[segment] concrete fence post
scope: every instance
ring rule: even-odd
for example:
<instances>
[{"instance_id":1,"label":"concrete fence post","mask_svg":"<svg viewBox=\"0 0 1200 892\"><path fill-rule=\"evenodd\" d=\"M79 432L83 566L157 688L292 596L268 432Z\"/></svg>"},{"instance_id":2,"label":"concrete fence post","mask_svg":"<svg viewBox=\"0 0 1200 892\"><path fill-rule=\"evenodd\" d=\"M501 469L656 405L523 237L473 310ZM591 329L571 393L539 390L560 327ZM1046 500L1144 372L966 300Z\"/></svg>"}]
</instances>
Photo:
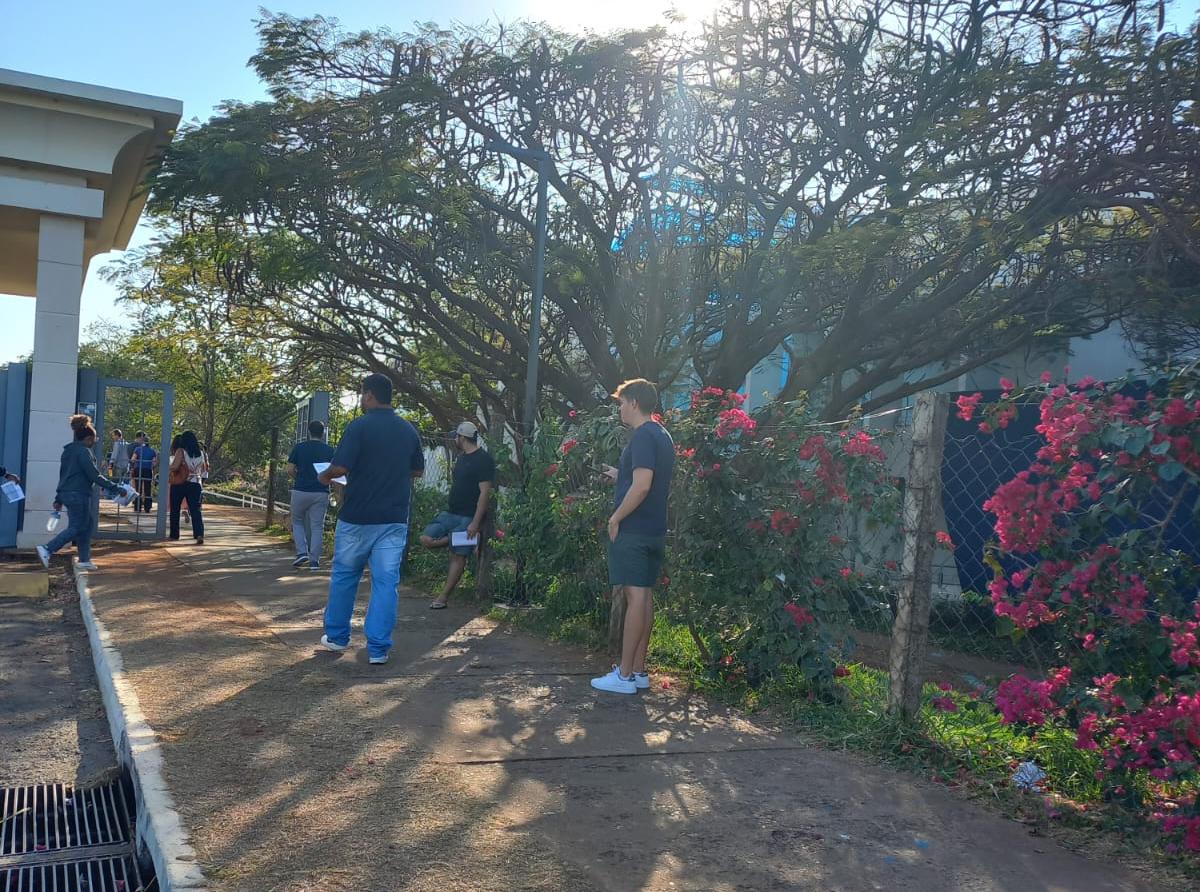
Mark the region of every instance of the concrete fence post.
<instances>
[{"instance_id":1,"label":"concrete fence post","mask_svg":"<svg viewBox=\"0 0 1200 892\"><path fill-rule=\"evenodd\" d=\"M916 717L920 709L931 605L933 560L935 551L935 520L941 497L941 468L948 411L948 398L943 394L925 392L917 395L913 426L913 440L904 496L903 519L904 544L901 587L898 608L892 631L890 659L889 713L906 718Z\"/></svg>"}]
</instances>

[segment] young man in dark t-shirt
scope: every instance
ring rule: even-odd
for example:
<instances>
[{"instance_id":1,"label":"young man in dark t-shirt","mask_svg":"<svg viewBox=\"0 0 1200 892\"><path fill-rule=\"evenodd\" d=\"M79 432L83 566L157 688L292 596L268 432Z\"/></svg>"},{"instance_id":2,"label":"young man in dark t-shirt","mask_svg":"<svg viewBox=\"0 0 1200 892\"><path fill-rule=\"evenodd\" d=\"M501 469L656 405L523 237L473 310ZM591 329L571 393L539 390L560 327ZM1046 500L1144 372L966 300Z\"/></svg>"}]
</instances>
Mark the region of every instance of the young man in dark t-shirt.
<instances>
[{"instance_id":1,"label":"young man in dark t-shirt","mask_svg":"<svg viewBox=\"0 0 1200 892\"><path fill-rule=\"evenodd\" d=\"M424 457L419 435L411 423L397 415L392 406L392 382L378 372L363 379L361 399L362 415L347 426L328 468L316 478L324 487L343 475L348 479L336 529L329 595L321 645L335 652L349 648L351 620L358 586L368 562L371 570L371 594L364 622L370 665L388 662L396 618L401 566L407 540L412 479L424 473Z\"/></svg>"},{"instance_id":2,"label":"young man in dark t-shirt","mask_svg":"<svg viewBox=\"0 0 1200 892\"><path fill-rule=\"evenodd\" d=\"M494 459L479 444L479 431L472 422L464 421L455 430L455 444L460 454L454 465L447 511L438 514L425 529L420 541L427 548L450 547L450 558L448 579L441 593L430 605L431 609L445 609L449 596L461 580L468 558L478 545L453 546L451 538L455 532L466 532L471 539L477 537L488 509L490 494L495 482L496 468Z\"/></svg>"},{"instance_id":3,"label":"young man in dark t-shirt","mask_svg":"<svg viewBox=\"0 0 1200 892\"><path fill-rule=\"evenodd\" d=\"M592 680L592 686L601 691L628 694L650 687L645 660L653 621L652 589L660 578L665 555L668 499L675 460L674 444L669 434L652 416L659 397L655 385L644 379L634 379L623 383L614 395L619 399L621 422L633 429L632 437L622 453L619 468L606 468L606 473L615 483L614 509L607 526L609 581L614 588L624 588L626 603L621 663L606 675Z\"/></svg>"},{"instance_id":4,"label":"young man in dark t-shirt","mask_svg":"<svg viewBox=\"0 0 1200 892\"><path fill-rule=\"evenodd\" d=\"M325 440L325 425L320 421L311 421L308 427L308 439L295 444L288 457L289 471L292 478L291 499L291 519L297 556L291 565L298 568L307 565L312 570L319 570L324 536L324 524L329 502L329 487L319 483L315 463L330 463L335 451Z\"/></svg>"}]
</instances>

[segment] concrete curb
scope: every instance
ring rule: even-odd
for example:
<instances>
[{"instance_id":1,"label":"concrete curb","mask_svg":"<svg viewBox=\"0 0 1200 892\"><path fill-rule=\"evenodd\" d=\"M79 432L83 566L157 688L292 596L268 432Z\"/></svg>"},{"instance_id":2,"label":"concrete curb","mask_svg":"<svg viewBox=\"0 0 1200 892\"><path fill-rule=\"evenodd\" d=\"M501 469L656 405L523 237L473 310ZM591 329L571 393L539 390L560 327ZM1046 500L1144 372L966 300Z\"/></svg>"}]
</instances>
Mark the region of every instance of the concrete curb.
<instances>
[{"instance_id":1,"label":"concrete curb","mask_svg":"<svg viewBox=\"0 0 1200 892\"><path fill-rule=\"evenodd\" d=\"M87 585L87 573L75 567L75 576L82 616L88 631L99 686L105 705L111 734L119 761L129 772L133 782L137 805L137 838L152 858L161 892L197 892L208 888L164 778L162 756L156 736L143 715L137 695L124 673L122 659L94 608Z\"/></svg>"}]
</instances>

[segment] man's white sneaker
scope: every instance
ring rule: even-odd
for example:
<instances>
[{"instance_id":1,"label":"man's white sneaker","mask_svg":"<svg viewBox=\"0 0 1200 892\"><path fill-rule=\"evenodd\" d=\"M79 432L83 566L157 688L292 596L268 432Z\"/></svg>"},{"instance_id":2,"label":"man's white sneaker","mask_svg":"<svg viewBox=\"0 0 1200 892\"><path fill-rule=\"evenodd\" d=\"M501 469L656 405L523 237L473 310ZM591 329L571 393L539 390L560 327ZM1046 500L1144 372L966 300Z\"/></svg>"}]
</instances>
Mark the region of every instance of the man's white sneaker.
<instances>
[{"instance_id":1,"label":"man's white sneaker","mask_svg":"<svg viewBox=\"0 0 1200 892\"><path fill-rule=\"evenodd\" d=\"M614 668L611 672L601 677L591 680L591 686L595 689L608 692L632 695L636 693L637 687L632 677L626 679L620 675L619 669Z\"/></svg>"},{"instance_id":2,"label":"man's white sneaker","mask_svg":"<svg viewBox=\"0 0 1200 892\"><path fill-rule=\"evenodd\" d=\"M329 640L327 635L321 635L320 644L326 649L333 652L342 652L348 649L349 645L343 645L337 644Z\"/></svg>"},{"instance_id":3,"label":"man's white sneaker","mask_svg":"<svg viewBox=\"0 0 1200 892\"><path fill-rule=\"evenodd\" d=\"M635 672L632 676L635 685L638 690L650 689L650 680L647 672ZM614 671L619 670L619 666L614 663L612 667Z\"/></svg>"},{"instance_id":4,"label":"man's white sneaker","mask_svg":"<svg viewBox=\"0 0 1200 892\"><path fill-rule=\"evenodd\" d=\"M90 561L85 562L77 562L77 568L82 570L89 571L97 570L99 569L97 565Z\"/></svg>"},{"instance_id":5,"label":"man's white sneaker","mask_svg":"<svg viewBox=\"0 0 1200 892\"><path fill-rule=\"evenodd\" d=\"M41 562L46 569L48 569L50 564L50 554L44 546L38 545L36 549L37 554Z\"/></svg>"},{"instance_id":6,"label":"man's white sneaker","mask_svg":"<svg viewBox=\"0 0 1200 892\"><path fill-rule=\"evenodd\" d=\"M389 653L377 656L370 656L368 662L372 665L379 665L386 664L389 660Z\"/></svg>"}]
</instances>

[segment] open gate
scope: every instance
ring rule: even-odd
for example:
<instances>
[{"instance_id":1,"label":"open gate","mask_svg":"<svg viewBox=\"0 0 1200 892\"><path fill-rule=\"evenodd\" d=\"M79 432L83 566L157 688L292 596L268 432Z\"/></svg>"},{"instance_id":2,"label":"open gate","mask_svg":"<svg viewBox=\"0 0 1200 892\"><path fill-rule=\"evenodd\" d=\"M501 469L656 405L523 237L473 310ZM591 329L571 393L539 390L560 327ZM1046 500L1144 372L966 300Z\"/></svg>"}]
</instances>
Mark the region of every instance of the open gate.
<instances>
[{"instance_id":1,"label":"open gate","mask_svg":"<svg viewBox=\"0 0 1200 892\"><path fill-rule=\"evenodd\" d=\"M94 396L97 439L97 460L102 472L109 476L114 431L120 429L132 449L136 432L145 431L148 443L156 450L157 464L149 478L150 511L137 501L126 507L97 492L94 503L97 539L145 541L165 538L168 512L170 442L172 437L175 386L158 382L103 378L98 376L86 381L81 374L79 401L83 402ZM138 485L132 464L129 472L122 475L122 482Z\"/></svg>"}]
</instances>

